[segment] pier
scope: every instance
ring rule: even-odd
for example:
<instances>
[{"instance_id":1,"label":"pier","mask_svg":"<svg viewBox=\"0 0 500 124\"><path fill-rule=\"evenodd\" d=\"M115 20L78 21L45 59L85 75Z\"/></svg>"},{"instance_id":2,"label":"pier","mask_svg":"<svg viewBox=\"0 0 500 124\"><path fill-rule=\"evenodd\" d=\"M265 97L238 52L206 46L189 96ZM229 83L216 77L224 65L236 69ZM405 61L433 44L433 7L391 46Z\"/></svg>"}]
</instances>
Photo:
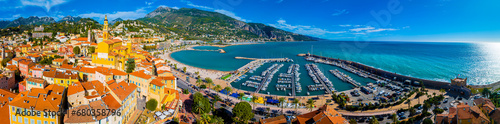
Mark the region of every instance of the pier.
<instances>
[{"instance_id":1,"label":"pier","mask_svg":"<svg viewBox=\"0 0 500 124\"><path fill-rule=\"evenodd\" d=\"M284 58L257 58L241 57L235 57L235 59L240 59L255 60L261 60L270 61L285 62L291 62L289 61L293 62L293 61L292 59Z\"/></svg>"},{"instance_id":2,"label":"pier","mask_svg":"<svg viewBox=\"0 0 500 124\"><path fill-rule=\"evenodd\" d=\"M336 69L334 70L330 70L331 73L341 80L345 82L347 82L353 85L357 88L361 85L356 81L351 78L345 74L341 72Z\"/></svg>"},{"instance_id":3,"label":"pier","mask_svg":"<svg viewBox=\"0 0 500 124\"><path fill-rule=\"evenodd\" d=\"M307 70L311 72L309 73L313 73L314 75L323 86L328 93L329 94L333 93L332 92L332 91L324 81L322 77L320 76L316 70L317 68L312 64L306 64L306 66L305 64L306 68L310 68Z\"/></svg>"},{"instance_id":4,"label":"pier","mask_svg":"<svg viewBox=\"0 0 500 124\"><path fill-rule=\"evenodd\" d=\"M373 67L356 62L345 60L314 55L310 54L305 54L306 60L310 61L319 62L336 66L340 67L347 70L347 71L354 70L357 72L361 72L367 75L368 78L371 78L377 81L382 80L390 82L403 82L407 81L412 82L419 82L423 84L426 88L430 88L439 90L440 89L446 89L449 91L453 91L460 92L469 97L471 90L465 87L455 86L450 83L446 82L423 79L398 74ZM489 87L485 85L471 85L471 87L478 87L482 86Z\"/></svg>"},{"instance_id":5,"label":"pier","mask_svg":"<svg viewBox=\"0 0 500 124\"><path fill-rule=\"evenodd\" d=\"M283 65L284 64L277 65L279 64L275 64L273 65L263 72L262 71L262 76L264 77L261 83L258 88L257 88L255 92L257 93L262 89L264 88L264 91L266 87L267 89L267 84L268 86L271 80L272 80L273 76Z\"/></svg>"}]
</instances>

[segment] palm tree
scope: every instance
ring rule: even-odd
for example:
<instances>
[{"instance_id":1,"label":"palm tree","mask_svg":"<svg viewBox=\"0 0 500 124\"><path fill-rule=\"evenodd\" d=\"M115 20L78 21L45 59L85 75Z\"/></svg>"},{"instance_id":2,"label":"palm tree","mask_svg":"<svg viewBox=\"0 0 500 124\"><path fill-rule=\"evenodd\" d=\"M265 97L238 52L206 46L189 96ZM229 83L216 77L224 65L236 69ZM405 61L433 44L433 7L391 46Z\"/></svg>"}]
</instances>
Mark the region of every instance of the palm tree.
<instances>
[{"instance_id":1,"label":"palm tree","mask_svg":"<svg viewBox=\"0 0 500 124\"><path fill-rule=\"evenodd\" d=\"M307 102L307 107L311 112L314 107L315 100L309 99Z\"/></svg>"},{"instance_id":2,"label":"palm tree","mask_svg":"<svg viewBox=\"0 0 500 124\"><path fill-rule=\"evenodd\" d=\"M220 85L216 85L213 89L216 91L218 91L222 90L222 87Z\"/></svg>"},{"instance_id":3,"label":"palm tree","mask_svg":"<svg viewBox=\"0 0 500 124\"><path fill-rule=\"evenodd\" d=\"M444 89L440 89L439 92L441 92L443 94L447 91Z\"/></svg>"},{"instance_id":4,"label":"palm tree","mask_svg":"<svg viewBox=\"0 0 500 124\"><path fill-rule=\"evenodd\" d=\"M396 114L392 114L392 120L394 124L397 124L398 118L397 120L397 115Z\"/></svg>"},{"instance_id":5,"label":"palm tree","mask_svg":"<svg viewBox=\"0 0 500 124\"><path fill-rule=\"evenodd\" d=\"M224 120L220 117L214 116L213 117L211 120L211 124L224 124Z\"/></svg>"},{"instance_id":6,"label":"palm tree","mask_svg":"<svg viewBox=\"0 0 500 124\"><path fill-rule=\"evenodd\" d=\"M297 110L299 102L299 100L298 99L294 99L293 103L295 106L294 105L295 110L295 114L297 114Z\"/></svg>"},{"instance_id":7,"label":"palm tree","mask_svg":"<svg viewBox=\"0 0 500 124\"><path fill-rule=\"evenodd\" d=\"M203 113L200 117L200 122L203 124L209 124L211 121L210 115L206 114L208 113Z\"/></svg>"},{"instance_id":8,"label":"palm tree","mask_svg":"<svg viewBox=\"0 0 500 124\"><path fill-rule=\"evenodd\" d=\"M192 107L195 108L192 110L196 113L201 113L204 111L202 109L204 104L200 101L196 103L196 107Z\"/></svg>"},{"instance_id":9,"label":"palm tree","mask_svg":"<svg viewBox=\"0 0 500 124\"><path fill-rule=\"evenodd\" d=\"M196 82L197 87L198 86L202 85L202 81L203 82L199 77L197 81Z\"/></svg>"},{"instance_id":10,"label":"palm tree","mask_svg":"<svg viewBox=\"0 0 500 124\"><path fill-rule=\"evenodd\" d=\"M279 104L281 105L282 111L282 115L283 113L284 106L285 100L285 99L286 98L282 97L280 98L279 99Z\"/></svg>"},{"instance_id":11,"label":"palm tree","mask_svg":"<svg viewBox=\"0 0 500 124\"><path fill-rule=\"evenodd\" d=\"M231 87L225 87L224 89L229 92L233 91L232 90Z\"/></svg>"},{"instance_id":12,"label":"palm tree","mask_svg":"<svg viewBox=\"0 0 500 124\"><path fill-rule=\"evenodd\" d=\"M251 100L253 103L252 109L256 108L255 107L255 104L258 99L256 96L253 96Z\"/></svg>"},{"instance_id":13,"label":"palm tree","mask_svg":"<svg viewBox=\"0 0 500 124\"><path fill-rule=\"evenodd\" d=\"M409 99L407 99L408 108L410 108L411 104L411 100Z\"/></svg>"},{"instance_id":14,"label":"palm tree","mask_svg":"<svg viewBox=\"0 0 500 124\"><path fill-rule=\"evenodd\" d=\"M242 99L244 95L244 93L239 93L238 99L242 100Z\"/></svg>"},{"instance_id":15,"label":"palm tree","mask_svg":"<svg viewBox=\"0 0 500 124\"><path fill-rule=\"evenodd\" d=\"M268 114L270 113L270 108L268 106L266 109L266 117L270 117L269 116Z\"/></svg>"}]
</instances>

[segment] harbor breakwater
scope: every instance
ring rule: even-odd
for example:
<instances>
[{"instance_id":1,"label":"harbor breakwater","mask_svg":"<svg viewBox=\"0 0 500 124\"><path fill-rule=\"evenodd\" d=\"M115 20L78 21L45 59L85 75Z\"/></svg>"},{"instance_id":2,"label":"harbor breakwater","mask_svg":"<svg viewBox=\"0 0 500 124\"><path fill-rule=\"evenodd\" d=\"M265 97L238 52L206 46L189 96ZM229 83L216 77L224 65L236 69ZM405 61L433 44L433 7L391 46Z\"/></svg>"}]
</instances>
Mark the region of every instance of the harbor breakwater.
<instances>
[{"instance_id":1,"label":"harbor breakwater","mask_svg":"<svg viewBox=\"0 0 500 124\"><path fill-rule=\"evenodd\" d=\"M430 80L417 78L403 75L392 72L390 72L380 69L376 68L356 62L345 60L314 55L308 54L300 54L297 56L303 56L312 57L316 58L330 61L334 61L345 64L370 73L379 77L381 77L394 81L404 82L409 80L411 85L414 82L424 83L423 84L426 88L430 88L439 90L440 89L444 89L448 91L454 91L459 92L465 95L472 95L470 90L469 88L450 85L452 84L448 82L436 81ZM492 88L494 91L496 88L500 88L500 82L490 84L486 85L469 85L470 87L475 88Z\"/></svg>"}]
</instances>

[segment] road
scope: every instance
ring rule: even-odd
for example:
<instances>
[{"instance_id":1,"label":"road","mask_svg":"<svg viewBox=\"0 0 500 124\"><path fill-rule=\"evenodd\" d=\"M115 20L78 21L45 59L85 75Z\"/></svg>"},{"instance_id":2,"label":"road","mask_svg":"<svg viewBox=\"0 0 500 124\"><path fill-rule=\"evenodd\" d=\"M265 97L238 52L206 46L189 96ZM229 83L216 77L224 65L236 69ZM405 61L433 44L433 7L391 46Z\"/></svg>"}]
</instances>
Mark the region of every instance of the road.
<instances>
[{"instance_id":1,"label":"road","mask_svg":"<svg viewBox=\"0 0 500 124\"><path fill-rule=\"evenodd\" d=\"M183 80L180 78L176 76L177 78L177 86L182 89L188 89L190 93L195 93L196 91L195 89L188 85L190 84L186 82L188 81Z\"/></svg>"}]
</instances>

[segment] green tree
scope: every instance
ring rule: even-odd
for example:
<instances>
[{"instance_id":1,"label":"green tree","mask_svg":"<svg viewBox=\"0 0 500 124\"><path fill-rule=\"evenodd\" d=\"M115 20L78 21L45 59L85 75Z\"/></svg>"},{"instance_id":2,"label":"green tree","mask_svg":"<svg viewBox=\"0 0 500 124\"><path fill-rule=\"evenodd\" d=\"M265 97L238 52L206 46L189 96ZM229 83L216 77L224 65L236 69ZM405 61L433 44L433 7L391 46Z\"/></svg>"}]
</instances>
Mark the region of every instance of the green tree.
<instances>
[{"instance_id":1,"label":"green tree","mask_svg":"<svg viewBox=\"0 0 500 124\"><path fill-rule=\"evenodd\" d=\"M157 71L156 65L154 64L152 64L152 75L157 76L158 76Z\"/></svg>"},{"instance_id":2,"label":"green tree","mask_svg":"<svg viewBox=\"0 0 500 124\"><path fill-rule=\"evenodd\" d=\"M247 124L250 119L254 117L254 113L252 111L251 106L248 102L244 102L244 101L236 104L232 111L233 115L233 120L238 123L242 123Z\"/></svg>"},{"instance_id":3,"label":"green tree","mask_svg":"<svg viewBox=\"0 0 500 124\"><path fill-rule=\"evenodd\" d=\"M73 53L76 55L80 54L80 48L77 46L73 48Z\"/></svg>"},{"instance_id":4,"label":"green tree","mask_svg":"<svg viewBox=\"0 0 500 124\"><path fill-rule=\"evenodd\" d=\"M294 99L292 103L294 104L295 112L296 115L297 113L297 109L299 105L299 100L298 99Z\"/></svg>"},{"instance_id":5,"label":"green tree","mask_svg":"<svg viewBox=\"0 0 500 124\"><path fill-rule=\"evenodd\" d=\"M203 82L201 78L198 78L196 82L196 84L197 86L201 86Z\"/></svg>"},{"instance_id":6,"label":"green tree","mask_svg":"<svg viewBox=\"0 0 500 124\"><path fill-rule=\"evenodd\" d=\"M95 53L95 47L91 46L93 47L89 47L88 50L89 51L88 54L92 54Z\"/></svg>"},{"instance_id":7,"label":"green tree","mask_svg":"<svg viewBox=\"0 0 500 124\"><path fill-rule=\"evenodd\" d=\"M433 121L431 119L427 118L425 120L424 118L423 124L433 124Z\"/></svg>"},{"instance_id":8,"label":"green tree","mask_svg":"<svg viewBox=\"0 0 500 124\"><path fill-rule=\"evenodd\" d=\"M239 93L238 99L242 100L242 99L245 94L243 93Z\"/></svg>"},{"instance_id":9,"label":"green tree","mask_svg":"<svg viewBox=\"0 0 500 124\"><path fill-rule=\"evenodd\" d=\"M224 89L229 93L233 91L232 90L231 87L226 86Z\"/></svg>"},{"instance_id":10,"label":"green tree","mask_svg":"<svg viewBox=\"0 0 500 124\"><path fill-rule=\"evenodd\" d=\"M154 111L157 107L158 103L156 99L151 99L147 101L146 104L146 108L151 111Z\"/></svg>"},{"instance_id":11,"label":"green tree","mask_svg":"<svg viewBox=\"0 0 500 124\"><path fill-rule=\"evenodd\" d=\"M282 106L280 106L282 109L282 111L281 111L283 115L284 106L285 102L285 98L283 97L281 97L277 100L279 100L279 104Z\"/></svg>"},{"instance_id":12,"label":"green tree","mask_svg":"<svg viewBox=\"0 0 500 124\"><path fill-rule=\"evenodd\" d=\"M357 121L354 119L350 119L349 124L357 124Z\"/></svg>"},{"instance_id":13,"label":"green tree","mask_svg":"<svg viewBox=\"0 0 500 124\"><path fill-rule=\"evenodd\" d=\"M126 66L127 67L126 70L127 73L132 73L135 69L135 60L133 59L129 59L126 63L125 67Z\"/></svg>"},{"instance_id":14,"label":"green tree","mask_svg":"<svg viewBox=\"0 0 500 124\"><path fill-rule=\"evenodd\" d=\"M316 101L312 99L309 99L307 102L307 106L306 106L311 112L314 107Z\"/></svg>"},{"instance_id":15,"label":"green tree","mask_svg":"<svg viewBox=\"0 0 500 124\"><path fill-rule=\"evenodd\" d=\"M193 108L193 110L199 109L199 111L195 111L195 113L200 114L205 113L209 113L211 110L211 105L209 99L204 97L201 93L197 92L193 95L193 102L196 103L192 106Z\"/></svg>"},{"instance_id":16,"label":"green tree","mask_svg":"<svg viewBox=\"0 0 500 124\"><path fill-rule=\"evenodd\" d=\"M210 123L213 124L224 124L224 121L221 117L213 116L212 115L212 119Z\"/></svg>"},{"instance_id":17,"label":"green tree","mask_svg":"<svg viewBox=\"0 0 500 124\"><path fill-rule=\"evenodd\" d=\"M201 113L200 120L201 124L209 124L211 122L211 118L210 115L206 114L208 113L203 113L202 115Z\"/></svg>"},{"instance_id":18,"label":"green tree","mask_svg":"<svg viewBox=\"0 0 500 124\"><path fill-rule=\"evenodd\" d=\"M376 116L372 116L372 118L369 122L369 124L379 124L378 120L376 120L378 119L374 117Z\"/></svg>"},{"instance_id":19,"label":"green tree","mask_svg":"<svg viewBox=\"0 0 500 124\"><path fill-rule=\"evenodd\" d=\"M183 72L185 73L187 69L186 67L183 67Z\"/></svg>"},{"instance_id":20,"label":"green tree","mask_svg":"<svg viewBox=\"0 0 500 124\"><path fill-rule=\"evenodd\" d=\"M210 77L206 77L205 79L207 86L208 84L209 90L210 88L213 84L213 82L211 78Z\"/></svg>"},{"instance_id":21,"label":"green tree","mask_svg":"<svg viewBox=\"0 0 500 124\"><path fill-rule=\"evenodd\" d=\"M398 119L396 114L392 114L392 120L394 124L397 124L398 123Z\"/></svg>"},{"instance_id":22,"label":"green tree","mask_svg":"<svg viewBox=\"0 0 500 124\"><path fill-rule=\"evenodd\" d=\"M251 100L251 101L253 104L252 109L254 109L256 102L258 99L256 96L253 96Z\"/></svg>"},{"instance_id":23,"label":"green tree","mask_svg":"<svg viewBox=\"0 0 500 124\"><path fill-rule=\"evenodd\" d=\"M217 91L223 90L222 89L222 87L220 85L216 85L213 89Z\"/></svg>"}]
</instances>

